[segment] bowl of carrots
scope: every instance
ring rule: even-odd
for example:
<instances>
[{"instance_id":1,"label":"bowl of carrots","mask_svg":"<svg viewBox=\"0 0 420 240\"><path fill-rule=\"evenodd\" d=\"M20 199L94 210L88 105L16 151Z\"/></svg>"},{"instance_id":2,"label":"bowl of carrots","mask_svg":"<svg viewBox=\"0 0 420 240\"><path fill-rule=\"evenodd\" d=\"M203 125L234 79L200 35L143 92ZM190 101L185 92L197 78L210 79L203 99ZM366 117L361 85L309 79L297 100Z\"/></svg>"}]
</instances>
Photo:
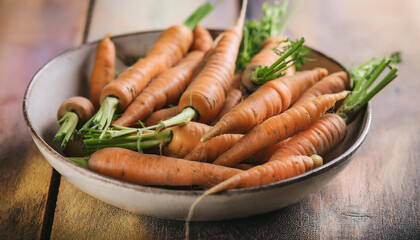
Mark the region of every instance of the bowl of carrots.
<instances>
[{"instance_id":1,"label":"bowl of carrots","mask_svg":"<svg viewBox=\"0 0 420 240\"><path fill-rule=\"evenodd\" d=\"M34 141L48 162L69 181L86 193L112 205L132 212L160 218L201 221L230 219L244 217L276 210L294 203L321 188L332 179L350 162L351 158L367 136L371 120L371 108L367 101L397 75L390 59L370 60L349 72L338 62L311 48L302 49L304 40L295 41L269 36L259 42L261 48L245 61L242 30L243 18L229 30L207 30L195 23L200 20L193 14L185 23L160 31L142 32L112 37L106 36L103 40L82 45L64 52L47 63L35 74L26 91L23 106L24 117ZM388 66L391 70L376 87L368 89ZM74 150L78 142L81 151ZM302 61L302 52L308 61ZM162 112L171 112L166 117ZM228 99L236 99L232 104Z\"/></svg>"}]
</instances>

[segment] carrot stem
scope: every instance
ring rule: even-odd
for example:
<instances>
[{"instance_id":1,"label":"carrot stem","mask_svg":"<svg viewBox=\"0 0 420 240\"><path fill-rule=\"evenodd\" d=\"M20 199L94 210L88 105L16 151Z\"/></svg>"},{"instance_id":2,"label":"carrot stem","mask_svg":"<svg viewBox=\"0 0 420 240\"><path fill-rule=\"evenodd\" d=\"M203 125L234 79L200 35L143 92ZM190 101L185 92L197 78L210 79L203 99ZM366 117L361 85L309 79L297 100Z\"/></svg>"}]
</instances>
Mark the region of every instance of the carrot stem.
<instances>
[{"instance_id":1,"label":"carrot stem","mask_svg":"<svg viewBox=\"0 0 420 240\"><path fill-rule=\"evenodd\" d=\"M259 66L255 69L253 73L253 77L252 81L256 84L259 85L271 80L275 79L284 75L284 71L288 68L294 65L295 60L293 57L292 60L286 61L287 58L295 54L303 45L305 39L302 37L299 41L295 42L291 42L291 46L285 46L281 52L276 53L280 55L279 59L270 66Z\"/></svg>"},{"instance_id":2,"label":"carrot stem","mask_svg":"<svg viewBox=\"0 0 420 240\"><path fill-rule=\"evenodd\" d=\"M88 165L89 157L68 157L67 159L71 160L72 161L80 166L84 168L88 168Z\"/></svg>"},{"instance_id":3,"label":"carrot stem","mask_svg":"<svg viewBox=\"0 0 420 240\"><path fill-rule=\"evenodd\" d=\"M400 61L399 56L397 61L394 59L386 57L378 61L374 58L367 61L363 63L357 67L350 70L350 74L354 79L355 84L353 92L347 97L345 101L340 107L337 111L337 114L341 116L345 121L348 125L353 119L358 111L380 91L387 85L397 77L397 73L398 69L396 67L392 67L391 65ZM377 83L374 87L370 89L372 85L379 77L387 67L391 69L385 77Z\"/></svg>"},{"instance_id":4,"label":"carrot stem","mask_svg":"<svg viewBox=\"0 0 420 240\"><path fill-rule=\"evenodd\" d=\"M140 130L145 130L156 129L157 132L164 128L178 125L182 125L186 124L192 120L197 118L198 114L196 110L190 107L187 107L182 110L179 114L173 117L163 121L159 121L159 123L158 124L143 128L139 129Z\"/></svg>"},{"instance_id":5,"label":"carrot stem","mask_svg":"<svg viewBox=\"0 0 420 240\"><path fill-rule=\"evenodd\" d=\"M157 134L153 133L143 134L145 135L139 134L135 136L129 136L117 137L109 139L101 139L95 138L85 139L84 142L87 152L94 152L100 149L110 147L117 147L124 148L141 152L142 149L147 148L158 146L163 143L171 142L172 138L172 130L165 130Z\"/></svg>"},{"instance_id":6,"label":"carrot stem","mask_svg":"<svg viewBox=\"0 0 420 240\"><path fill-rule=\"evenodd\" d=\"M64 150L66 149L68 142L73 135L79 120L78 116L75 112L69 111L64 114L64 116L57 122L60 124L60 128L56 134L53 140L55 142L62 140L61 149Z\"/></svg>"},{"instance_id":7,"label":"carrot stem","mask_svg":"<svg viewBox=\"0 0 420 240\"><path fill-rule=\"evenodd\" d=\"M215 5L211 4L212 3L207 2L203 4L198 8L185 20L184 25L186 26L192 30L194 30L195 26L206 16L222 1L218 1Z\"/></svg>"}]
</instances>

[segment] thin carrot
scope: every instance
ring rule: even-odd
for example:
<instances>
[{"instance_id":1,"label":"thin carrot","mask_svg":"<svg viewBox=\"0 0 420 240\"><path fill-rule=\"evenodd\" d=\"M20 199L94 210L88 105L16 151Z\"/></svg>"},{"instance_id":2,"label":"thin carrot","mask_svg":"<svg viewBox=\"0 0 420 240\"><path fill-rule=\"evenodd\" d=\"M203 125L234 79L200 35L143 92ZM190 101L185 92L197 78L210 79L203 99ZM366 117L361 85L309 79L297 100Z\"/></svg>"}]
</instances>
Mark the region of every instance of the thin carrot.
<instances>
[{"instance_id":1,"label":"thin carrot","mask_svg":"<svg viewBox=\"0 0 420 240\"><path fill-rule=\"evenodd\" d=\"M324 78L303 93L301 97L295 102L293 106L296 106L305 102L306 101L321 95L326 94L338 93L339 92L350 89L350 80L348 75L345 71L341 71L329 75Z\"/></svg>"},{"instance_id":2,"label":"thin carrot","mask_svg":"<svg viewBox=\"0 0 420 240\"><path fill-rule=\"evenodd\" d=\"M232 109L229 113L225 114L219 122L208 132L203 136L202 141L205 141L215 136L227 133L245 133L247 132L265 120L280 113L288 108L303 92L325 76L327 75L327 69L317 68L313 70L300 72L293 76L286 76L267 82L256 91L243 101Z\"/></svg>"},{"instance_id":3,"label":"thin carrot","mask_svg":"<svg viewBox=\"0 0 420 240\"><path fill-rule=\"evenodd\" d=\"M228 93L226 97L225 101L222 108L216 117L209 125L213 125L215 124L227 113L241 101L242 97L242 92L239 90L235 88L231 88Z\"/></svg>"},{"instance_id":4,"label":"thin carrot","mask_svg":"<svg viewBox=\"0 0 420 240\"><path fill-rule=\"evenodd\" d=\"M146 126L152 126L158 124L159 121L165 120L170 118L178 114L178 110L177 106L173 106L173 107L162 109L154 112L142 122Z\"/></svg>"},{"instance_id":5,"label":"thin carrot","mask_svg":"<svg viewBox=\"0 0 420 240\"><path fill-rule=\"evenodd\" d=\"M124 112L121 117L114 122L113 125L122 126L131 126L137 124L139 120L142 120L151 114L154 110L162 108L164 105L174 103L179 97L188 85L195 70L196 70L203 58L205 52L197 51L192 51L175 66L166 70L151 82L135 99Z\"/></svg>"},{"instance_id":6,"label":"thin carrot","mask_svg":"<svg viewBox=\"0 0 420 240\"><path fill-rule=\"evenodd\" d=\"M86 158L68 158L76 163L93 171L109 177L131 183L142 185L188 186L195 185L208 187L219 183L227 179L236 174L241 172L241 170L220 166L216 166L206 163L194 162L170 157L138 153L130 150L119 148L105 148L94 153Z\"/></svg>"},{"instance_id":7,"label":"thin carrot","mask_svg":"<svg viewBox=\"0 0 420 240\"><path fill-rule=\"evenodd\" d=\"M110 33L108 33L103 40L99 42L96 53L94 66L91 74L90 83L90 98L96 109L100 107L100 95L103 88L110 82L115 79L115 59L116 53L115 46L110 37Z\"/></svg>"},{"instance_id":8,"label":"thin carrot","mask_svg":"<svg viewBox=\"0 0 420 240\"><path fill-rule=\"evenodd\" d=\"M90 100L84 97L76 96L65 100L61 105L57 113L57 117L60 127L53 140L55 142L62 140L61 149L65 150L68 142L73 135L77 126L84 123L90 119L94 112L94 107Z\"/></svg>"},{"instance_id":9,"label":"thin carrot","mask_svg":"<svg viewBox=\"0 0 420 240\"><path fill-rule=\"evenodd\" d=\"M211 35L207 29L203 27L199 24L197 24L194 30L193 35L194 33L194 39L191 48L191 50L195 50L205 52L207 52L212 48L213 44L213 40Z\"/></svg>"},{"instance_id":10,"label":"thin carrot","mask_svg":"<svg viewBox=\"0 0 420 240\"><path fill-rule=\"evenodd\" d=\"M163 31L145 57L140 59L132 66L119 75L117 79L109 83L102 91L100 97L101 103L101 107L93 118L93 123L97 125L99 129L107 129L110 125L115 112L118 108L119 113L127 108L127 107L148 83L153 78L164 71L168 67L172 66L182 59L192 44L193 38L193 30L197 23L206 15L213 10L214 6L209 3L205 3L200 7L182 24L175 25ZM81 131L85 131L89 126L84 126Z\"/></svg>"},{"instance_id":11,"label":"thin carrot","mask_svg":"<svg viewBox=\"0 0 420 240\"><path fill-rule=\"evenodd\" d=\"M329 109L334 106L335 102L344 98L347 96L348 92L343 92L336 94L328 94L320 96L294 108L292 108L279 115L269 118L253 129L236 143L233 147L218 157L213 163L215 164L227 166L233 166L248 158L253 154L259 150L279 142L292 136L300 131L307 129L315 121L319 118Z\"/></svg>"},{"instance_id":12,"label":"thin carrot","mask_svg":"<svg viewBox=\"0 0 420 240\"><path fill-rule=\"evenodd\" d=\"M235 75L233 77L231 88L232 90L232 88L239 89L240 91L241 87L241 82L242 72L238 72L240 73L235 73Z\"/></svg>"}]
</instances>

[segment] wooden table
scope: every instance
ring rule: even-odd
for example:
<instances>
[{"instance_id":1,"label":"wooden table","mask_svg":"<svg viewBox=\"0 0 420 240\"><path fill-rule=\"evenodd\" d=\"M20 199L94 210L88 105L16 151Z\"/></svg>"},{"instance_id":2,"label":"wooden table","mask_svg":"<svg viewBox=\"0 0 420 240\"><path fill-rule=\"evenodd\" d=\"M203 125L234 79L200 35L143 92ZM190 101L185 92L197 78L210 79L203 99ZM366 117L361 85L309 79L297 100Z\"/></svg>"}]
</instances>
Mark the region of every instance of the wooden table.
<instances>
[{"instance_id":1,"label":"wooden table","mask_svg":"<svg viewBox=\"0 0 420 240\"><path fill-rule=\"evenodd\" d=\"M288 25L288 31L297 37L304 36L309 45L335 58L347 67L353 62L359 63L373 56L381 57L397 50L402 52L403 62L400 67L398 79L392 83L372 101L373 119L369 136L350 164L339 176L320 191L310 195L298 203L280 210L263 215L230 221L197 223L192 224L192 239L315 239L346 239L353 238L414 239L420 237L420 172L420 122L420 109L416 103L420 102L419 60L420 46L420 2L414 0L398 1L345 1L323 0L319 1L305 1ZM30 78L43 64L62 51L85 42L99 39L108 31L118 34L143 30L161 29L171 24L183 21L186 9L194 9L200 2L191 0L176 1L166 0L159 2L150 0L136 1L89 0L84 1L0 0L0 239L48 239L120 239L161 239L184 238L184 222L163 220L133 214L106 204L80 191L54 171L37 149L30 137L24 122L21 109L23 95ZM226 0L203 24L208 27L225 28L234 23L238 8L238 2ZM250 13L258 16L258 8ZM260 1L252 1L252 5L259 5Z\"/></svg>"}]
</instances>

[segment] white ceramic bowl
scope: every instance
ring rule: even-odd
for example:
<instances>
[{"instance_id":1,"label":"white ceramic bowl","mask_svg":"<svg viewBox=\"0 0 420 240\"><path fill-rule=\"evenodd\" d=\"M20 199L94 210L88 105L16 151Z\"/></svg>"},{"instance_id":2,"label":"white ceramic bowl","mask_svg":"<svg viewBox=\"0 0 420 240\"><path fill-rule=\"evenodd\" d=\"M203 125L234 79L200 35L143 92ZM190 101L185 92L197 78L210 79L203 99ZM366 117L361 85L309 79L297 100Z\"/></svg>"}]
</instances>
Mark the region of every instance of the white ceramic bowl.
<instances>
[{"instance_id":1,"label":"white ceramic bowl","mask_svg":"<svg viewBox=\"0 0 420 240\"><path fill-rule=\"evenodd\" d=\"M193 202L203 191L192 191L168 189L135 185L116 180L100 175L78 166L65 158L57 145L51 142L59 126L56 117L56 113L61 103L69 97L78 95L87 96L89 87L89 76L92 68L97 42L86 44L64 52L47 63L35 74L26 91L23 104L24 117L32 137L41 152L52 166L69 181L86 193L92 196L117 207L133 212L150 216L169 219L185 219L189 208ZM317 191L321 188L342 170L350 161L351 157L365 139L372 118L369 104L349 126L345 140L325 157L327 163L323 166L299 176L263 186L243 189L235 189L206 197L196 208L193 219L203 221L239 218L272 211L294 203L311 193ZM161 31L151 31L113 37L119 55L123 57L144 55ZM339 63L314 50L312 56L318 61L307 63L304 68L309 69L315 66L327 68L331 72L339 71L344 69ZM212 34L216 35L221 31L213 30Z\"/></svg>"}]
</instances>

